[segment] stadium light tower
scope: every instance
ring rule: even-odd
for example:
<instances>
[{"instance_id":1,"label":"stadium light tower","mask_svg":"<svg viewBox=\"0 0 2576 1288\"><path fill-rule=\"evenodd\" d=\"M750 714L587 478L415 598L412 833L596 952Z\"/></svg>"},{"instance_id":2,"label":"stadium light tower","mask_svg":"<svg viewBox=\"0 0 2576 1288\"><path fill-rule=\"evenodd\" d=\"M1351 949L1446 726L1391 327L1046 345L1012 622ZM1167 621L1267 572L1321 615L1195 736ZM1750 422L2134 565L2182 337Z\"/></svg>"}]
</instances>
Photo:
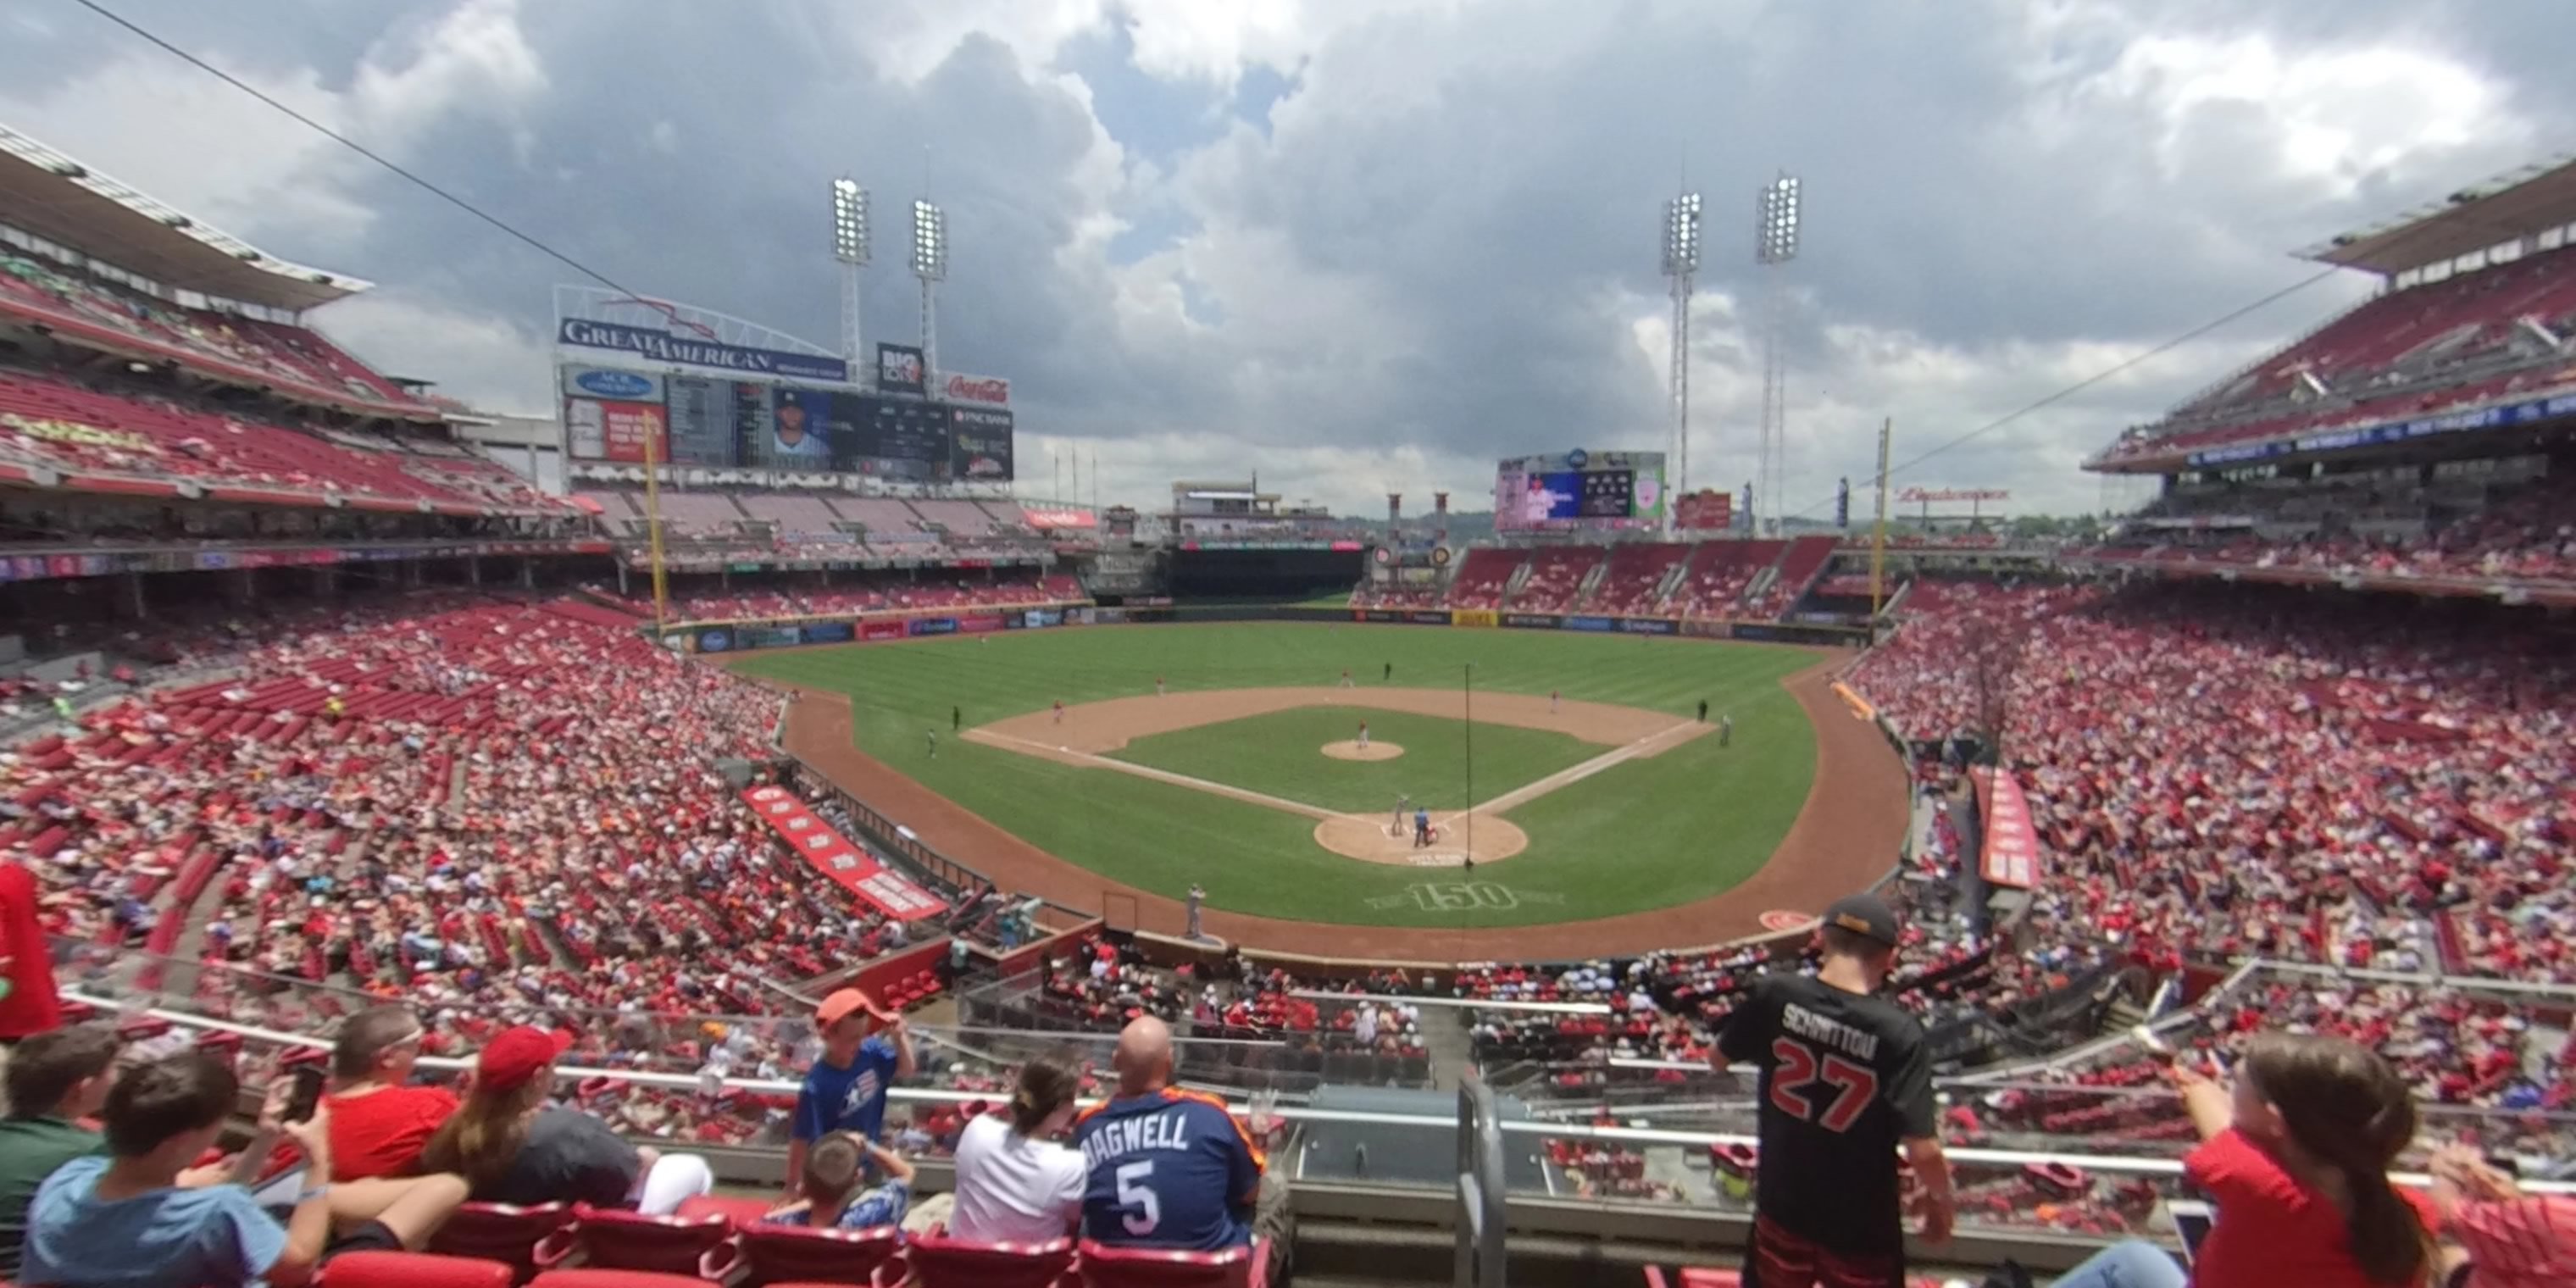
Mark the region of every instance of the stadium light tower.
<instances>
[{"instance_id":1,"label":"stadium light tower","mask_svg":"<svg viewBox=\"0 0 2576 1288\"><path fill-rule=\"evenodd\" d=\"M1690 304L1701 254L1701 195L1686 191L1666 202L1662 270L1670 285L1672 302L1671 343L1668 374L1668 390L1672 419L1670 432L1677 475L1664 501L1664 532L1670 535L1674 521L1674 497L1687 494L1689 449L1688 380Z\"/></svg>"},{"instance_id":2,"label":"stadium light tower","mask_svg":"<svg viewBox=\"0 0 2576 1288\"><path fill-rule=\"evenodd\" d=\"M1781 475L1785 472L1785 300L1780 271L1798 254L1801 207L1801 180L1783 171L1758 191L1756 260L1763 273L1762 347L1763 353L1763 386L1760 437L1757 465L1758 497L1773 510L1766 524L1748 530L1780 535Z\"/></svg>"},{"instance_id":3,"label":"stadium light tower","mask_svg":"<svg viewBox=\"0 0 2576 1288\"><path fill-rule=\"evenodd\" d=\"M914 237L912 271L919 278L922 292L920 341L923 353L925 387L938 369L935 335L935 304L936 284L944 279L947 273L948 251L944 210L925 199L913 202Z\"/></svg>"},{"instance_id":4,"label":"stadium light tower","mask_svg":"<svg viewBox=\"0 0 2576 1288\"><path fill-rule=\"evenodd\" d=\"M868 369L863 357L861 299L861 270L870 263L869 193L846 175L832 181L833 209L833 253L841 268L842 302L842 336L845 355L854 379Z\"/></svg>"}]
</instances>

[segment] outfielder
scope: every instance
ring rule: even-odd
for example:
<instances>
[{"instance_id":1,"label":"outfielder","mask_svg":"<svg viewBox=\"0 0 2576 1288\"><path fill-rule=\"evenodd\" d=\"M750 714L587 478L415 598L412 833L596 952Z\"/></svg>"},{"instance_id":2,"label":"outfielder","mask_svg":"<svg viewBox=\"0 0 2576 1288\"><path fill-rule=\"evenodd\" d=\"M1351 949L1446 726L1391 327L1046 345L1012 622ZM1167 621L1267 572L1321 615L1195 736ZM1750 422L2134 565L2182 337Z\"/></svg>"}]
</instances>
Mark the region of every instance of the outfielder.
<instances>
[{"instance_id":1,"label":"outfielder","mask_svg":"<svg viewBox=\"0 0 2576 1288\"><path fill-rule=\"evenodd\" d=\"M936 759L936 734L935 729L925 730L926 747L928 758Z\"/></svg>"}]
</instances>

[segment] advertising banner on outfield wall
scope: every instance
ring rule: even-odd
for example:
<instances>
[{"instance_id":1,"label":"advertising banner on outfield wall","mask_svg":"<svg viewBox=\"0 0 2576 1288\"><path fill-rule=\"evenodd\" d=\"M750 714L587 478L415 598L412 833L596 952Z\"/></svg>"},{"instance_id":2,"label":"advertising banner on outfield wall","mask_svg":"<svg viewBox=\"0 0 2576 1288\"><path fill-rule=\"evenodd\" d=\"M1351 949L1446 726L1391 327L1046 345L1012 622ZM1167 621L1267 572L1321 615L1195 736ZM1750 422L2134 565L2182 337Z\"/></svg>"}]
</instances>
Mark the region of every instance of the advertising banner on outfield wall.
<instances>
[{"instance_id":1,"label":"advertising banner on outfield wall","mask_svg":"<svg viewBox=\"0 0 2576 1288\"><path fill-rule=\"evenodd\" d=\"M1690 619L1681 623L1681 634L1694 638L1721 639L1732 638L1732 624L1726 621L1705 619Z\"/></svg>"},{"instance_id":2,"label":"advertising banner on outfield wall","mask_svg":"<svg viewBox=\"0 0 2576 1288\"><path fill-rule=\"evenodd\" d=\"M1396 610L1372 609L1353 610L1353 619L1358 622L1371 623L1392 623L1401 620L1401 616Z\"/></svg>"},{"instance_id":3,"label":"advertising banner on outfield wall","mask_svg":"<svg viewBox=\"0 0 2576 1288\"><path fill-rule=\"evenodd\" d=\"M796 627L773 627L739 628L736 633L735 649L742 650L793 646L801 642L801 630Z\"/></svg>"},{"instance_id":4,"label":"advertising banner on outfield wall","mask_svg":"<svg viewBox=\"0 0 2576 1288\"><path fill-rule=\"evenodd\" d=\"M908 634L915 636L927 636L953 634L958 630L958 622L952 618L919 618L910 620L907 624Z\"/></svg>"},{"instance_id":5,"label":"advertising banner on outfield wall","mask_svg":"<svg viewBox=\"0 0 2576 1288\"><path fill-rule=\"evenodd\" d=\"M884 641L904 638L907 634L905 623L899 620L868 620L859 625L859 638L865 641Z\"/></svg>"},{"instance_id":6,"label":"advertising banner on outfield wall","mask_svg":"<svg viewBox=\"0 0 2576 1288\"><path fill-rule=\"evenodd\" d=\"M1501 625L1507 628L1530 629L1554 629L1558 627L1560 620L1555 614L1534 614L1506 613L1501 616Z\"/></svg>"},{"instance_id":7,"label":"advertising banner on outfield wall","mask_svg":"<svg viewBox=\"0 0 2576 1288\"><path fill-rule=\"evenodd\" d=\"M1619 630L1625 633L1653 635L1672 635L1677 633L1677 624L1671 620L1650 618L1619 618Z\"/></svg>"},{"instance_id":8,"label":"advertising banner on outfield wall","mask_svg":"<svg viewBox=\"0 0 2576 1288\"><path fill-rule=\"evenodd\" d=\"M1499 625L1499 615L1495 610L1479 609L1457 609L1450 612L1452 624L1459 627L1493 628Z\"/></svg>"},{"instance_id":9,"label":"advertising banner on outfield wall","mask_svg":"<svg viewBox=\"0 0 2576 1288\"><path fill-rule=\"evenodd\" d=\"M977 615L956 618L955 633L968 634L989 633L1005 629L1005 619L998 615Z\"/></svg>"},{"instance_id":10,"label":"advertising banner on outfield wall","mask_svg":"<svg viewBox=\"0 0 2576 1288\"><path fill-rule=\"evenodd\" d=\"M1607 632L1614 629L1615 624L1611 618L1594 616L1569 616L1562 618L1560 624L1563 629L1576 631L1597 632Z\"/></svg>"},{"instance_id":11,"label":"advertising banner on outfield wall","mask_svg":"<svg viewBox=\"0 0 2576 1288\"><path fill-rule=\"evenodd\" d=\"M1090 615L1088 620L1097 624L1122 624L1128 620L1128 610L1121 608L1101 607L1089 611Z\"/></svg>"},{"instance_id":12,"label":"advertising banner on outfield wall","mask_svg":"<svg viewBox=\"0 0 2576 1288\"><path fill-rule=\"evenodd\" d=\"M815 869L890 916L909 921L932 916L947 910L945 903L876 860L872 855L847 839L791 792L774 785L746 789L741 797L794 850L805 858Z\"/></svg>"},{"instance_id":13,"label":"advertising banner on outfield wall","mask_svg":"<svg viewBox=\"0 0 2576 1288\"><path fill-rule=\"evenodd\" d=\"M853 624L849 623L809 624L801 628L803 643L814 644L848 642L853 640L855 634Z\"/></svg>"},{"instance_id":14,"label":"advertising banner on outfield wall","mask_svg":"<svg viewBox=\"0 0 2576 1288\"><path fill-rule=\"evenodd\" d=\"M1408 612L1404 616L1404 620L1411 624L1448 626L1451 622L1451 614L1448 610L1434 611L1417 610Z\"/></svg>"},{"instance_id":15,"label":"advertising banner on outfield wall","mask_svg":"<svg viewBox=\"0 0 2576 1288\"><path fill-rule=\"evenodd\" d=\"M730 632L718 629L711 629L700 632L697 638L697 651L704 653L722 652L730 650L732 646L732 638Z\"/></svg>"},{"instance_id":16,"label":"advertising banner on outfield wall","mask_svg":"<svg viewBox=\"0 0 2576 1288\"><path fill-rule=\"evenodd\" d=\"M1064 623L1066 615L1062 609L1031 609L1022 614L1022 625L1027 628L1044 628L1058 626Z\"/></svg>"}]
</instances>

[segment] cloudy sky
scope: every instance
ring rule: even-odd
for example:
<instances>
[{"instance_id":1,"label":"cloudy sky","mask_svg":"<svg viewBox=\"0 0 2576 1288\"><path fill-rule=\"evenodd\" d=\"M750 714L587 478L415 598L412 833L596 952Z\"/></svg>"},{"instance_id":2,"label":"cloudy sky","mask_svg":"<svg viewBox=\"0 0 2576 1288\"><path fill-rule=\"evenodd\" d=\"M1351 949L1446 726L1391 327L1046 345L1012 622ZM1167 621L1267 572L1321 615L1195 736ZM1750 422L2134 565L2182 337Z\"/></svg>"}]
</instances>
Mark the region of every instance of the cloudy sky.
<instances>
[{"instance_id":1,"label":"cloudy sky","mask_svg":"<svg viewBox=\"0 0 2576 1288\"><path fill-rule=\"evenodd\" d=\"M635 289L755 319L828 344L839 328L825 185L845 170L871 187L884 218L865 308L873 338L913 338L918 294L889 248L909 227L896 212L924 186L951 211L952 271L940 304L942 366L1013 378L1025 496L1047 492L1055 452L1099 457L1103 500L1152 501L1177 477L1258 471L1287 494L1369 513L1389 490L1482 497L1496 457L1568 447L1662 446L1668 309L1657 267L1660 203L1685 181L1707 194L1709 253L1693 325L1693 482L1732 486L1747 478L1760 371L1750 339L1752 191L1783 166L1807 185L1803 257L1784 272L1791 305L1788 508L1826 512L1837 476L1867 474L1877 420L1895 417L1901 461L2310 274L2283 252L2576 144L2576 29L2562 0L2112 0L1800 3L1723 0L394 0L111 0L111 7ZM569 272L66 0L0 3L0 119L273 252L381 284L321 315L324 326L378 364L495 410L546 406L551 284ZM2117 433L2364 294L2369 282L2339 277L1896 477L1897 484L2010 486L2026 510L2098 509L2106 491L2075 463Z\"/></svg>"}]
</instances>

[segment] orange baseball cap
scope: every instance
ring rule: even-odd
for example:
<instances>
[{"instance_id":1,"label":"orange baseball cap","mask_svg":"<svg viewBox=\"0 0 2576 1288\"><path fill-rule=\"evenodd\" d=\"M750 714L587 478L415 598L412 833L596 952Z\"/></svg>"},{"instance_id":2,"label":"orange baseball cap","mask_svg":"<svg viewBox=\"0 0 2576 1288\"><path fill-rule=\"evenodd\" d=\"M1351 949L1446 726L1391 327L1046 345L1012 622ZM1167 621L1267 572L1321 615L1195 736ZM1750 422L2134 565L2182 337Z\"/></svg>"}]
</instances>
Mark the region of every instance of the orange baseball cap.
<instances>
[{"instance_id":1,"label":"orange baseball cap","mask_svg":"<svg viewBox=\"0 0 2576 1288\"><path fill-rule=\"evenodd\" d=\"M881 1023L893 1018L876 1000L863 990L854 987L836 990L825 998L817 1010L817 1026L828 1028L856 1011L863 1011Z\"/></svg>"}]
</instances>

